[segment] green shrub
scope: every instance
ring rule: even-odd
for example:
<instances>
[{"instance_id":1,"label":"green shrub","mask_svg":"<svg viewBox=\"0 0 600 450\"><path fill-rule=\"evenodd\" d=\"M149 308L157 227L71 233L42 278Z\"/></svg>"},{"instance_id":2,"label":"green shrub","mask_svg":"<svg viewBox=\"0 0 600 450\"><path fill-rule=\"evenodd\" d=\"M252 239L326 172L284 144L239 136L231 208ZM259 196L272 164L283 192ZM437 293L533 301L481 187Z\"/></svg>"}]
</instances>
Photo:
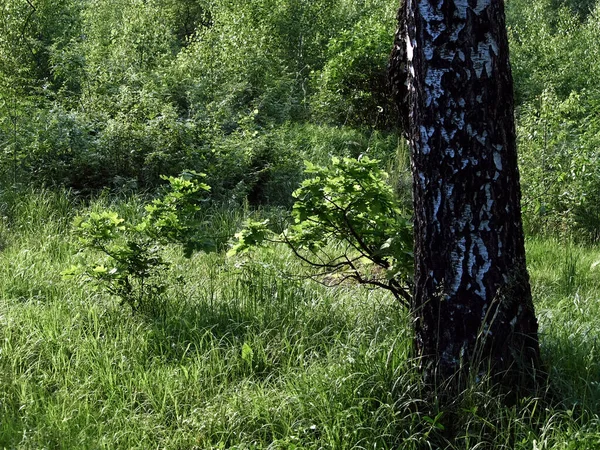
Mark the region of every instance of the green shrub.
<instances>
[{"instance_id":1,"label":"green shrub","mask_svg":"<svg viewBox=\"0 0 600 450\"><path fill-rule=\"evenodd\" d=\"M536 0L532 2L509 1L507 7L512 65L517 96L517 127L523 190L523 205L525 221L529 233L543 232L558 233L592 241L600 239L600 170L598 148L600 144L600 92L597 85L597 74L600 70L600 54L597 43L600 38L600 3L588 11L589 3L556 2L552 0Z\"/></svg>"},{"instance_id":2,"label":"green shrub","mask_svg":"<svg viewBox=\"0 0 600 450\"><path fill-rule=\"evenodd\" d=\"M329 41L327 52L328 58L323 68L310 74L316 92L311 99L314 120L327 123L342 123L354 126L365 126L381 128L394 127L397 123L393 102L388 88L387 75L387 66L395 24L390 16L384 17L378 15L365 18Z\"/></svg>"},{"instance_id":3,"label":"green shrub","mask_svg":"<svg viewBox=\"0 0 600 450\"><path fill-rule=\"evenodd\" d=\"M194 251L215 249L215 243L212 239L198 235L200 227L195 219L204 193L209 190L209 186L198 181L195 173L188 172L179 177L164 177L169 183L169 187L162 198L156 199L145 207L146 213L139 223L128 222L113 211L91 212L88 217L77 217L74 224L82 249L88 249L101 254L104 258L100 262L82 267L75 266L64 272L65 276L83 275L86 280L91 281L103 287L110 293L120 298L122 304L128 304L133 312L160 313L160 298L167 288L165 272L169 269L169 262L163 258L163 247L170 244L178 244L183 247L185 256L189 257Z\"/></svg>"},{"instance_id":4,"label":"green shrub","mask_svg":"<svg viewBox=\"0 0 600 450\"><path fill-rule=\"evenodd\" d=\"M330 167L317 166L307 162L306 172L309 176L294 193L295 202L292 211L293 224L278 236L268 231L268 221L261 222L249 221L244 229L237 234L238 241L233 247L230 254L242 253L266 241L280 242L288 246L298 258L316 269L315 275L317 279L327 278L330 283L338 284L350 279L362 284L380 287L390 290L400 302L408 305L410 297L408 286L412 283L412 226L410 218L392 189L386 182L387 174L378 167L378 161L364 157L358 160L347 158L341 159L333 158Z\"/></svg>"},{"instance_id":5,"label":"green shrub","mask_svg":"<svg viewBox=\"0 0 600 450\"><path fill-rule=\"evenodd\" d=\"M600 240L600 158L598 150L600 143L600 95L595 92L572 93L566 100L560 101L552 91L547 91L539 98L539 108L529 105L523 109L519 123L519 138L523 194L523 207L527 226L530 232L545 231L565 233L593 240Z\"/></svg>"}]
</instances>

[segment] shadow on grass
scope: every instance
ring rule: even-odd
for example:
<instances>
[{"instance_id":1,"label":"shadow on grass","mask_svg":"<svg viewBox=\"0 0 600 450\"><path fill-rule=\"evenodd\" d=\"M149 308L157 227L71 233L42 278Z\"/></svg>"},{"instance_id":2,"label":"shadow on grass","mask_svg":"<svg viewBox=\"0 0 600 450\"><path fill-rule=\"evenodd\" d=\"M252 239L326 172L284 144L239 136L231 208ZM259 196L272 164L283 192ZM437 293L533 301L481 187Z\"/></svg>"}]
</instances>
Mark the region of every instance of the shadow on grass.
<instances>
[{"instance_id":1,"label":"shadow on grass","mask_svg":"<svg viewBox=\"0 0 600 450\"><path fill-rule=\"evenodd\" d=\"M444 404L420 386L417 362L407 363L410 353L401 349L391 353L393 329L406 335L408 324L397 318L392 319L393 305L379 308L367 318L340 303L339 296L351 294L306 287L304 283L281 279L277 274L266 271L246 271L235 275L220 273L212 279L189 286L171 298L162 314L145 317L148 333L147 359L170 365L184 365L201 358L201 364L213 365L208 376L214 376L213 382L276 379L283 385L289 384L288 373L307 382L298 381L294 391L304 403L301 409L314 402L315 411L327 411L322 420L360 410L356 417L383 414L386 423L372 422L388 432L382 447L460 449L600 448L598 416L600 412L600 370L594 333L568 333L564 329L542 337L545 363L549 373L547 384L533 394L516 399L484 380L475 382ZM315 386L322 386L322 404L316 401ZM323 376L309 370L313 363L322 368ZM326 391L343 388L332 404L333 394ZM316 423L317 429L324 428L323 423ZM362 334L353 334L360 326ZM251 408L246 413L259 414Z\"/></svg>"},{"instance_id":2,"label":"shadow on grass","mask_svg":"<svg viewBox=\"0 0 600 450\"><path fill-rule=\"evenodd\" d=\"M600 415L600 374L599 343L596 337L581 333L568 336L547 338L545 343L544 358L549 373L548 382L557 402L567 411L573 414L596 416Z\"/></svg>"},{"instance_id":3,"label":"shadow on grass","mask_svg":"<svg viewBox=\"0 0 600 450\"><path fill-rule=\"evenodd\" d=\"M235 366L244 373L265 377L283 368L300 366L326 356L330 350L344 340L352 325L344 308L337 308L331 296L323 295L323 290L311 290L302 283L281 279L274 274L255 272L235 279L231 277L211 283L196 291L196 295L169 301L161 314L145 315L151 330L149 337L148 358L159 358L168 364L180 364L187 358L217 352L222 360L223 369L230 370L224 366Z\"/></svg>"},{"instance_id":4,"label":"shadow on grass","mask_svg":"<svg viewBox=\"0 0 600 450\"><path fill-rule=\"evenodd\" d=\"M583 334L548 338L544 338L544 368L547 372L535 390L525 395L516 396L510 386L500 386L487 380L471 384L444 404L439 403L434 394L421 404L420 414L429 421L433 429L429 437L436 442L436 448L455 449L480 448L484 449L509 448L538 449L549 448L584 449L600 448L600 363L597 357L597 345L594 339L589 339Z\"/></svg>"}]
</instances>

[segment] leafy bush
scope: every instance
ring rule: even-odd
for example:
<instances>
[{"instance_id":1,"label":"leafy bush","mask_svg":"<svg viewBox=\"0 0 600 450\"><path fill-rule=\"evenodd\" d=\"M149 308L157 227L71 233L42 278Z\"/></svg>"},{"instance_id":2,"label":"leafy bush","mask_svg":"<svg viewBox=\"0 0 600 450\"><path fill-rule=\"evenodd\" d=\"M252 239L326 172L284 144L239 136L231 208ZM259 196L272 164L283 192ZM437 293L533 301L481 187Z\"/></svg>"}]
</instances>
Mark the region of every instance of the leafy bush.
<instances>
[{"instance_id":1,"label":"leafy bush","mask_svg":"<svg viewBox=\"0 0 600 450\"><path fill-rule=\"evenodd\" d=\"M339 284L350 278L362 284L381 287L390 290L403 304L408 305L410 296L408 287L411 283L413 259L412 254L412 227L410 218L391 188L386 182L386 174L378 166L378 161L364 157L359 160L347 158L334 158L328 168L307 163L306 173L311 176L294 193L295 203L292 210L293 224L277 237L268 231L268 221L261 222L249 221L244 229L237 234L238 241L229 254L241 253L267 240L283 243L292 249L296 256L316 269L315 277L321 280L325 275L330 283Z\"/></svg>"},{"instance_id":2,"label":"leafy bush","mask_svg":"<svg viewBox=\"0 0 600 450\"><path fill-rule=\"evenodd\" d=\"M341 73L332 77L332 96L338 95L335 86L350 83L367 96L372 94L368 79L382 79L360 74L372 66L379 75L388 47L379 18L391 31L394 6L379 0L360 5L348 0L301 2L285 0L190 2L179 0L139 0L79 2L74 0L42 1L33 4L8 0L0 24L5 39L0 39L0 138L2 167L12 169L1 175L44 185L64 185L85 193L106 187L152 189L161 183L160 174L175 175L187 167L205 173L216 197L238 201L248 195L251 202L289 204L290 195L301 178L301 163L307 157L328 158L317 151L327 146L310 137L312 146L297 145L297 133L318 109L322 114L318 121L322 123L328 107L311 108L314 85L310 83L311 71L318 73L328 64L327 73ZM346 38L354 38L351 54L338 55ZM354 62L349 76L342 74L349 56ZM365 110L377 113L380 100L373 100ZM361 94L355 106L362 105L366 98ZM348 141L365 141L365 134Z\"/></svg>"},{"instance_id":3,"label":"leafy bush","mask_svg":"<svg viewBox=\"0 0 600 450\"><path fill-rule=\"evenodd\" d=\"M390 39L393 35L395 24L388 16L384 20L378 16L371 16L355 24L349 29L341 33L330 41L327 49L328 58L322 70L311 73L316 93L311 100L315 120L327 123L343 123L348 125L387 128L397 125L393 103L388 87L387 76L387 65L391 48Z\"/></svg>"},{"instance_id":4,"label":"leafy bush","mask_svg":"<svg viewBox=\"0 0 600 450\"><path fill-rule=\"evenodd\" d=\"M554 232L571 233L593 240L600 240L600 158L598 150L600 146L600 96L593 92L573 93L565 101L560 101L553 92L547 91L541 96L539 108L529 106L522 115L519 125L522 181L524 194L523 205L527 227L533 232L542 230Z\"/></svg>"},{"instance_id":5,"label":"leafy bush","mask_svg":"<svg viewBox=\"0 0 600 450\"><path fill-rule=\"evenodd\" d=\"M511 54L511 64L514 77L517 103L536 102L536 98L546 90L553 90L560 100L564 100L573 92L580 92L586 89L593 89L597 86L595 74L600 67L600 55L596 43L600 35L598 6L588 15L583 17L572 11L567 2L559 2L552 0L536 0L532 1L514 0L507 3L507 17Z\"/></svg>"},{"instance_id":6,"label":"leafy bush","mask_svg":"<svg viewBox=\"0 0 600 450\"><path fill-rule=\"evenodd\" d=\"M530 233L543 232L567 234L579 239L600 240L600 167L598 158L600 139L600 93L596 81L600 66L600 54L597 43L600 39L600 3L588 11L589 3L557 2L550 0L536 0L532 2L510 1L507 6L512 63L518 102L517 117L520 160L524 198L525 223Z\"/></svg>"},{"instance_id":7,"label":"leafy bush","mask_svg":"<svg viewBox=\"0 0 600 450\"><path fill-rule=\"evenodd\" d=\"M93 212L86 218L78 217L74 223L82 248L91 250L103 255L104 259L98 263L82 267L74 267L63 273L67 276L81 275L105 288L108 292L120 298L122 303L130 306L133 312L158 312L160 296L166 291L165 274L170 265L162 256L164 246L177 243L183 247L185 256L189 257L194 251L215 249L215 243L212 239L197 235L200 227L195 217L204 195L210 188L197 180L197 174L188 172L179 177L164 177L169 183L169 187L163 197L156 199L145 207L146 213L139 223L128 223L114 211Z\"/></svg>"}]
</instances>

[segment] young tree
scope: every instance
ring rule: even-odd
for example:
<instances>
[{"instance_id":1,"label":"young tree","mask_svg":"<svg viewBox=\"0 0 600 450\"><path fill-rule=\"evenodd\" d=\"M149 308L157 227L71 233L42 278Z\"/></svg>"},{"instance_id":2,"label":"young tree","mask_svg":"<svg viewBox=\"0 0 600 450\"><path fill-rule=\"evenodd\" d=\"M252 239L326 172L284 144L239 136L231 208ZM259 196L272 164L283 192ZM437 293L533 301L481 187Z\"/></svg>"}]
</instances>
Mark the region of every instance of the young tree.
<instances>
[{"instance_id":1,"label":"young tree","mask_svg":"<svg viewBox=\"0 0 600 450\"><path fill-rule=\"evenodd\" d=\"M502 0L405 0L399 11L399 27L390 66L390 76L412 151L415 252L415 286L412 305L416 329L416 346L428 380L437 384L464 370L490 370L493 375L501 377L509 373L518 376L538 367L539 355L537 328L525 259L524 239L520 211L520 191L513 111L513 89Z\"/></svg>"}]
</instances>

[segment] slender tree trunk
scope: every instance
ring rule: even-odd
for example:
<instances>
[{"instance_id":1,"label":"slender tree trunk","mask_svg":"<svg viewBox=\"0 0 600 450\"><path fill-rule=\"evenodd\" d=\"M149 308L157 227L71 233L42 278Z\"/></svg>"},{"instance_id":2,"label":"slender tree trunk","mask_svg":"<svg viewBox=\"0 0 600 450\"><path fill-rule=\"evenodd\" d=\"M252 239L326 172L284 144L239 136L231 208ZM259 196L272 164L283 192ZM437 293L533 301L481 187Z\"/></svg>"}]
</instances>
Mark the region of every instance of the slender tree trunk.
<instances>
[{"instance_id":1,"label":"slender tree trunk","mask_svg":"<svg viewBox=\"0 0 600 450\"><path fill-rule=\"evenodd\" d=\"M415 248L415 288L413 304L416 330L416 346L429 380L438 384L464 369L491 370L494 375L515 374L537 367L539 359L537 328L525 259L524 241L520 211L520 189L516 150L512 78L509 63L503 4L502 0L406 0L399 14L400 24L390 68L397 99L407 98L407 134L412 152ZM406 78L406 85L398 84Z\"/></svg>"}]
</instances>

